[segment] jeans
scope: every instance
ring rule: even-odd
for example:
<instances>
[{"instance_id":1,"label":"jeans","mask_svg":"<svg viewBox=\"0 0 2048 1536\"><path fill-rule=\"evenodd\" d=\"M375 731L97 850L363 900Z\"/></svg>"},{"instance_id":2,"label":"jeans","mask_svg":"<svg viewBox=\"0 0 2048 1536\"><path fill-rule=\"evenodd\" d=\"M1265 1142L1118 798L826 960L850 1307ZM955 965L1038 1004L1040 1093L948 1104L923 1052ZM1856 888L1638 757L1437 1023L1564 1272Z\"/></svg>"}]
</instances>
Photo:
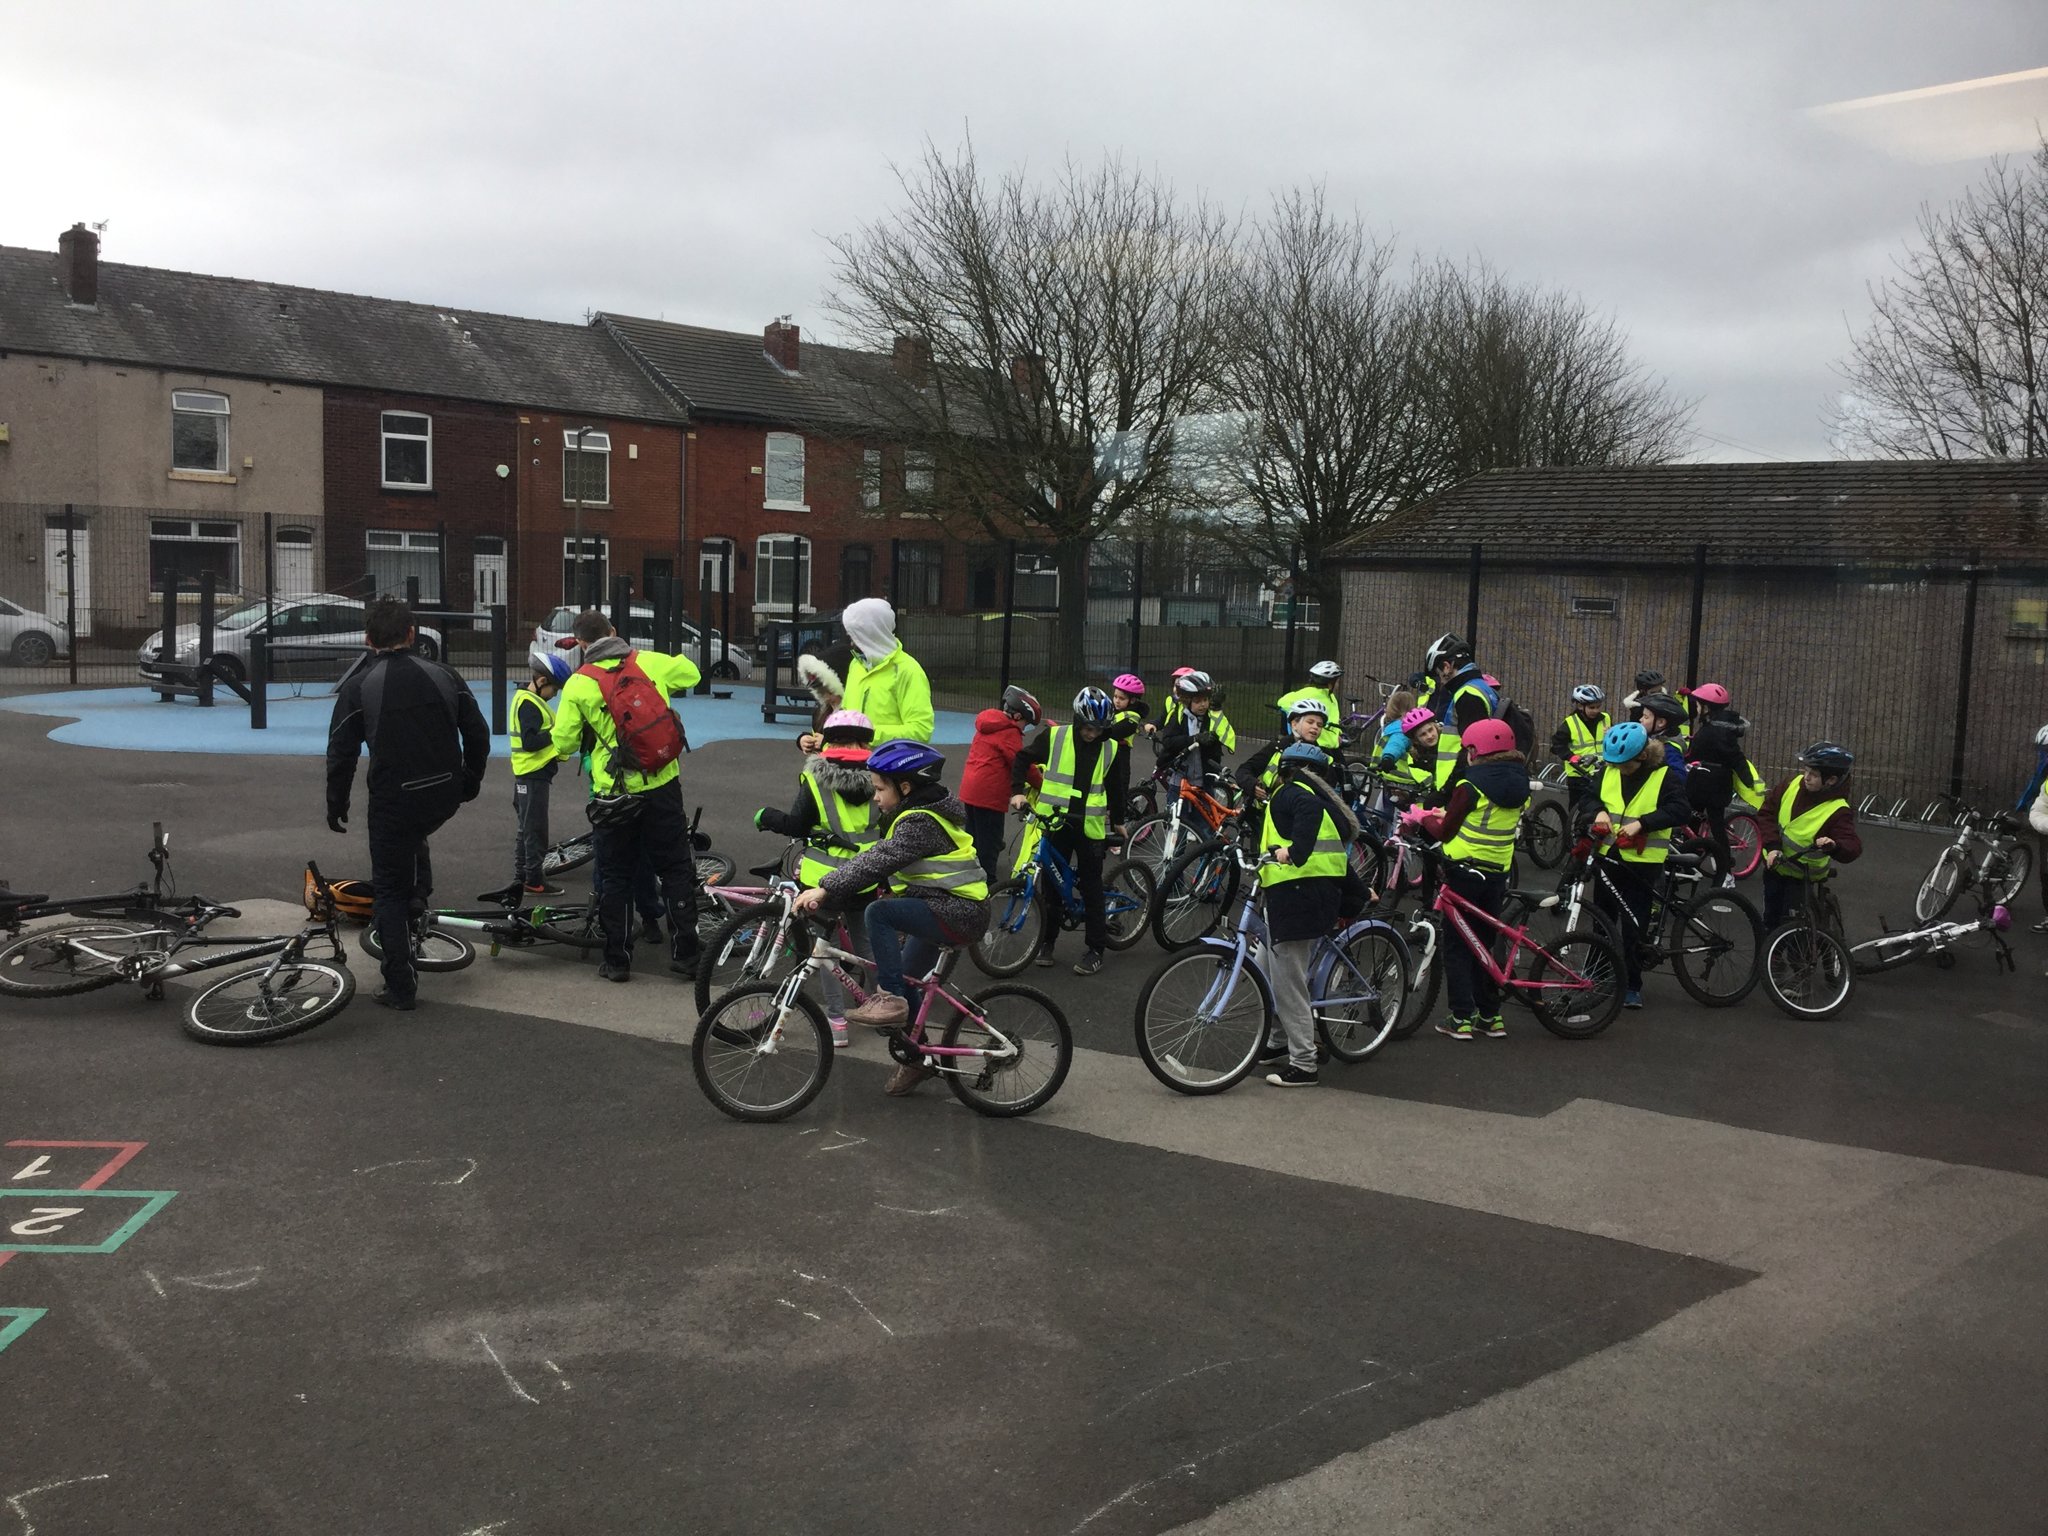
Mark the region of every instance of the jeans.
<instances>
[{"instance_id":1,"label":"jeans","mask_svg":"<svg viewBox=\"0 0 2048 1536\"><path fill-rule=\"evenodd\" d=\"M1063 855L1073 870L1084 913L1084 935L1087 949L1100 952L1108 948L1104 890L1102 880L1106 843L1088 838L1070 825L1048 834L1051 845ZM1052 922L1048 932L1057 934L1063 922L1063 905L1052 878L1042 872L1038 895L1052 913Z\"/></svg>"},{"instance_id":2,"label":"jeans","mask_svg":"<svg viewBox=\"0 0 2048 1536\"><path fill-rule=\"evenodd\" d=\"M896 897L876 901L867 909L865 924L875 962L877 989L914 1001L905 978L906 973L922 976L934 966L947 941L945 931L927 901L914 897Z\"/></svg>"},{"instance_id":3,"label":"jeans","mask_svg":"<svg viewBox=\"0 0 2048 1536\"><path fill-rule=\"evenodd\" d=\"M1500 989L1462 937L1447 931L1443 940L1444 975L1450 1013L1456 1019L1491 1018L1500 1008ZM1507 874L1446 867L1444 877L1450 889L1490 916L1498 916L1504 903L1507 887ZM1467 922L1475 934L1497 958L1499 949L1492 929L1468 917Z\"/></svg>"},{"instance_id":4,"label":"jeans","mask_svg":"<svg viewBox=\"0 0 2048 1536\"><path fill-rule=\"evenodd\" d=\"M1006 835L1006 814L1003 810L972 806L965 806L966 828L973 841L977 858L991 886L1003 878L999 872Z\"/></svg>"},{"instance_id":5,"label":"jeans","mask_svg":"<svg viewBox=\"0 0 2048 1536\"><path fill-rule=\"evenodd\" d=\"M515 835L515 881L523 886L543 884L543 860L550 846L549 827L549 805L552 775L542 772L514 778L516 830Z\"/></svg>"},{"instance_id":6,"label":"jeans","mask_svg":"<svg viewBox=\"0 0 2048 1536\"><path fill-rule=\"evenodd\" d=\"M594 841L600 891L598 898L605 961L614 968L629 967L636 929L631 913L638 863L643 857L657 882L670 924L671 959L694 962L701 945L696 932L695 861L679 778L635 795L639 812L629 823L594 828Z\"/></svg>"},{"instance_id":7,"label":"jeans","mask_svg":"<svg viewBox=\"0 0 2048 1536\"><path fill-rule=\"evenodd\" d=\"M372 874L374 927L383 950L382 975L386 988L395 996L410 998L416 994L418 980L412 961L412 917L427 910L433 885L428 838L454 814L431 808L389 805L373 799L368 806L367 828Z\"/></svg>"},{"instance_id":8,"label":"jeans","mask_svg":"<svg viewBox=\"0 0 2048 1536\"><path fill-rule=\"evenodd\" d=\"M1264 967L1273 992L1276 1018L1287 1044L1289 1064L1300 1070L1313 1071L1317 1068L1317 1039L1308 984L1308 967L1320 940L1310 939L1274 943L1266 947Z\"/></svg>"},{"instance_id":9,"label":"jeans","mask_svg":"<svg viewBox=\"0 0 2048 1536\"><path fill-rule=\"evenodd\" d=\"M1623 921L1604 885L1599 888L1596 906L1613 918L1617 941L1624 961L1627 990L1639 992L1642 986L1640 951L1642 945L1650 940L1649 921L1653 885L1662 866L1630 864L1617 859L1604 861L1631 920Z\"/></svg>"}]
</instances>

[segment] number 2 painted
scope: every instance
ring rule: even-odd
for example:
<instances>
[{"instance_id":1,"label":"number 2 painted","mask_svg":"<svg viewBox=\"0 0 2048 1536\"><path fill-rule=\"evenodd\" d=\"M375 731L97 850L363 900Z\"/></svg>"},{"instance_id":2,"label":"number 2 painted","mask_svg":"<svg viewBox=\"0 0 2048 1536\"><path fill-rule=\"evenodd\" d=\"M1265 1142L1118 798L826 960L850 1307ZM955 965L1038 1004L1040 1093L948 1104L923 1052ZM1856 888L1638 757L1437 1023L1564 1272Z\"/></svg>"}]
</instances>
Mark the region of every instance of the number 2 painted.
<instances>
[{"instance_id":1,"label":"number 2 painted","mask_svg":"<svg viewBox=\"0 0 2048 1536\"><path fill-rule=\"evenodd\" d=\"M13 1223L7 1230L14 1237L33 1238L53 1235L61 1231L65 1221L82 1213L84 1208L35 1207L28 1218Z\"/></svg>"}]
</instances>

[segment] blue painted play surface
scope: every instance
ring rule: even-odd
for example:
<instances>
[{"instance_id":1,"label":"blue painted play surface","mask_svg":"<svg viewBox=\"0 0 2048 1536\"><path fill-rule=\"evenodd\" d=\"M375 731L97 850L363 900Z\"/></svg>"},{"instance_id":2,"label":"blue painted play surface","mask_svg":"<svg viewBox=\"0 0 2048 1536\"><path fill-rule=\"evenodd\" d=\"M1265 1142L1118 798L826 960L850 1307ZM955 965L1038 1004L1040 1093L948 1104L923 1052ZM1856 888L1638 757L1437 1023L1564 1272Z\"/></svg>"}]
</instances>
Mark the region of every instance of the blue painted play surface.
<instances>
[{"instance_id":1,"label":"blue painted play surface","mask_svg":"<svg viewBox=\"0 0 2048 1536\"><path fill-rule=\"evenodd\" d=\"M213 709L200 708L195 699L181 696L166 705L148 688L75 689L0 699L0 711L66 719L50 733L51 739L71 745L145 751L254 755L323 756L332 712L332 694L270 698L267 730L251 730L247 706L225 690ZM762 720L758 693L750 689L734 699L687 697L680 706L692 747L730 740L791 738L802 726L792 715L773 725ZM937 714L934 742L949 745L964 744L972 739L972 715L942 711ZM488 684L471 683L488 720ZM493 737L493 757L509 756L508 739Z\"/></svg>"}]
</instances>

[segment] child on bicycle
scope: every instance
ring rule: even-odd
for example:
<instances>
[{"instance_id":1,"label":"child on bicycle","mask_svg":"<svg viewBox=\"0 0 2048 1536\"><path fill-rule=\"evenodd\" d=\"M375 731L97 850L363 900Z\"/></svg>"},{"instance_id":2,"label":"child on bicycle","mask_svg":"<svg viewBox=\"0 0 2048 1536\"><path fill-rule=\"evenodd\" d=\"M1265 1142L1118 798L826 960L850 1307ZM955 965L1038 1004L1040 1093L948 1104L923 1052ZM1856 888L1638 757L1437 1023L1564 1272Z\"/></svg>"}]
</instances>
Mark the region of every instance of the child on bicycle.
<instances>
[{"instance_id":1,"label":"child on bicycle","mask_svg":"<svg viewBox=\"0 0 2048 1536\"><path fill-rule=\"evenodd\" d=\"M1574 687L1570 695L1572 707L1551 738L1552 757L1564 763L1570 815L1575 824L1589 811L1595 798L1601 740L1613 722L1604 707L1606 694L1598 684L1586 683Z\"/></svg>"},{"instance_id":2,"label":"child on bicycle","mask_svg":"<svg viewBox=\"0 0 2048 1536\"><path fill-rule=\"evenodd\" d=\"M1745 780L1751 768L1742 748L1749 724L1732 706L1732 697L1726 686L1712 682L1699 684L1689 695L1695 719L1688 750L1687 794L1692 807L1706 819L1709 840L1724 887L1734 887L1734 865L1726 818L1739 780Z\"/></svg>"},{"instance_id":3,"label":"child on bicycle","mask_svg":"<svg viewBox=\"0 0 2048 1536\"><path fill-rule=\"evenodd\" d=\"M998 706L976 714L975 733L962 773L959 794L981 866L992 883L997 880L1006 831L1005 818L1010 799L1013 766L1023 743L1023 733L1042 724L1043 711L1036 697L1017 685L1006 687Z\"/></svg>"},{"instance_id":4,"label":"child on bicycle","mask_svg":"<svg viewBox=\"0 0 2048 1536\"><path fill-rule=\"evenodd\" d=\"M1422 830L1442 844L1442 877L1451 890L1490 917L1498 917L1506 898L1517 828L1532 795L1528 759L1517 749L1512 727L1499 719L1484 719L1467 726L1462 739L1466 762L1448 787L1443 809L1418 818ZM1482 961L1460 938L1447 934L1444 949L1444 975L1450 1013L1435 1029L1455 1041L1470 1041L1482 1033L1494 1039L1507 1033L1500 1007L1500 990Z\"/></svg>"},{"instance_id":5,"label":"child on bicycle","mask_svg":"<svg viewBox=\"0 0 2048 1536\"><path fill-rule=\"evenodd\" d=\"M942 785L945 756L925 743L899 739L876 745L867 760L878 841L796 896L791 909L808 916L830 903L844 905L887 880L890 893L866 907L865 924L875 963L876 995L845 1015L847 1022L889 1031L909 1020L911 991L905 973L923 978L937 965L942 950L972 944L986 929L988 887L964 824L964 808ZM908 1095L937 1069L904 1063L884 1088L890 1096Z\"/></svg>"},{"instance_id":6,"label":"child on bicycle","mask_svg":"<svg viewBox=\"0 0 2048 1536\"><path fill-rule=\"evenodd\" d=\"M1297 742L1320 746L1322 733L1328 722L1325 700L1314 695L1305 695L1284 703L1285 717L1285 734L1260 752L1245 760L1237 769L1234 775L1241 789L1253 800L1261 804L1266 803L1281 784L1284 750Z\"/></svg>"},{"instance_id":7,"label":"child on bicycle","mask_svg":"<svg viewBox=\"0 0 2048 1536\"><path fill-rule=\"evenodd\" d=\"M1647 932L1655 881L1669 855L1672 830L1690 820L1692 814L1681 783L1639 722L1627 721L1611 727L1603 739L1598 806L1590 831L1609 854L1608 870L1636 931L1620 944L1626 972L1625 1008L1641 1008L1641 965L1636 937ZM1614 902L1603 884L1598 898L1601 909L1615 915Z\"/></svg>"},{"instance_id":8,"label":"child on bicycle","mask_svg":"<svg viewBox=\"0 0 2048 1536\"><path fill-rule=\"evenodd\" d=\"M1348 862L1346 850L1359 825L1322 775L1335 766L1334 758L1309 741L1293 741L1281 750L1276 761L1280 775L1257 843L1262 856L1257 875L1265 900L1266 962L1280 1035L1263 1042L1259 1063L1273 1067L1266 1080L1277 1086L1315 1086L1319 1081L1316 1029L1307 972L1318 941L1341 920L1362 911L1370 896Z\"/></svg>"},{"instance_id":9,"label":"child on bicycle","mask_svg":"<svg viewBox=\"0 0 2048 1536\"><path fill-rule=\"evenodd\" d=\"M1301 698L1314 698L1323 704L1325 723L1321 739L1316 743L1335 757L1342 742L1341 721L1343 717L1341 704L1333 689L1342 677L1342 666L1332 659L1315 662L1309 669L1309 682L1305 685L1282 694L1275 702L1275 707L1286 713Z\"/></svg>"},{"instance_id":10,"label":"child on bicycle","mask_svg":"<svg viewBox=\"0 0 2048 1536\"><path fill-rule=\"evenodd\" d=\"M1176 681L1173 692L1181 711L1158 734L1158 749L1162 758L1175 759L1192 744L1196 750L1188 758L1199 757L1199 768L1192 768L1192 761L1180 764L1187 776L1220 774L1225 756L1235 751L1238 737L1230 721L1214 703L1214 683L1209 673L1193 669Z\"/></svg>"},{"instance_id":11,"label":"child on bicycle","mask_svg":"<svg viewBox=\"0 0 2048 1536\"><path fill-rule=\"evenodd\" d=\"M1654 760L1661 750L1663 762L1682 785L1687 773L1687 761L1689 712L1684 702L1667 693L1656 691L1642 695L1637 702L1634 718L1646 731L1650 740L1649 753Z\"/></svg>"},{"instance_id":12,"label":"child on bicycle","mask_svg":"<svg viewBox=\"0 0 2048 1536\"><path fill-rule=\"evenodd\" d=\"M1039 808L1048 816L1064 818L1045 835L1074 870L1084 910L1085 953L1072 969L1077 976L1099 973L1109 938L1102 878L1106 847L1128 801L1128 758L1110 732L1114 710L1110 696L1097 688L1084 686L1074 699L1071 725L1052 727L1019 753L1013 766L1011 810L1021 812L1030 803L1026 791L1028 769L1035 765L1043 770L1037 792ZM1054 964L1053 945L1060 923L1049 924L1045 946L1035 956L1035 964L1046 968ZM1055 905L1060 896L1047 884L1040 884L1040 899Z\"/></svg>"},{"instance_id":13,"label":"child on bicycle","mask_svg":"<svg viewBox=\"0 0 2048 1536\"><path fill-rule=\"evenodd\" d=\"M1405 804L1432 798L1448 787L1457 763L1457 752L1440 750L1441 722L1430 708L1418 704L1400 719L1398 736L1389 739L1388 751L1399 750L1393 757L1382 756L1380 767L1391 794Z\"/></svg>"},{"instance_id":14,"label":"child on bicycle","mask_svg":"<svg viewBox=\"0 0 2048 1536\"><path fill-rule=\"evenodd\" d=\"M1830 741L1817 741L1796 758L1801 771L1769 794L1758 814L1765 867L1763 878L1765 931L1777 928L1787 916L1787 910L1804 885L1826 878L1833 862L1854 862L1863 850L1853 805L1846 791L1855 756L1848 748ZM1788 841L1795 846L1788 855L1784 846Z\"/></svg>"},{"instance_id":15,"label":"child on bicycle","mask_svg":"<svg viewBox=\"0 0 2048 1536\"><path fill-rule=\"evenodd\" d=\"M549 832L549 795L560 764L552 739L554 715L550 702L575 670L567 656L556 649L535 645L529 653L530 681L514 693L511 710L515 819L515 883L528 895L549 896L562 894L562 888L546 881L543 862L551 843Z\"/></svg>"},{"instance_id":16,"label":"child on bicycle","mask_svg":"<svg viewBox=\"0 0 2048 1536\"><path fill-rule=\"evenodd\" d=\"M1151 734L1156 728L1147 720L1149 709L1145 696L1145 682L1137 674L1129 672L1117 675L1112 681L1110 694L1113 706L1112 731L1119 739L1126 742L1139 733Z\"/></svg>"}]
</instances>

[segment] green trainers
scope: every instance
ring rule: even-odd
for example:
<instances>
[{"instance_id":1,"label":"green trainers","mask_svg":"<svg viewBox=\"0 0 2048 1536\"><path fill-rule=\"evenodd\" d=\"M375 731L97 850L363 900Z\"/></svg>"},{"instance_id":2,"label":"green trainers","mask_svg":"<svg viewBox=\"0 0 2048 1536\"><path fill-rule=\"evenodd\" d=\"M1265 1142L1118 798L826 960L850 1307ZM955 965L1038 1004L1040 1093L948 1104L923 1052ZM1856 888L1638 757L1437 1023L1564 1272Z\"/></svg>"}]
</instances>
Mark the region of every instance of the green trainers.
<instances>
[{"instance_id":1,"label":"green trainers","mask_svg":"<svg viewBox=\"0 0 2048 1536\"><path fill-rule=\"evenodd\" d=\"M1449 1016L1435 1026L1436 1031L1455 1040L1469 1041L1476 1038L1475 1021L1469 1018L1461 1019L1455 1016Z\"/></svg>"},{"instance_id":2,"label":"green trainers","mask_svg":"<svg viewBox=\"0 0 2048 1536\"><path fill-rule=\"evenodd\" d=\"M1502 1038L1506 1036L1507 1031L1504 1019L1501 1014L1497 1013L1478 1022L1488 1038Z\"/></svg>"}]
</instances>

